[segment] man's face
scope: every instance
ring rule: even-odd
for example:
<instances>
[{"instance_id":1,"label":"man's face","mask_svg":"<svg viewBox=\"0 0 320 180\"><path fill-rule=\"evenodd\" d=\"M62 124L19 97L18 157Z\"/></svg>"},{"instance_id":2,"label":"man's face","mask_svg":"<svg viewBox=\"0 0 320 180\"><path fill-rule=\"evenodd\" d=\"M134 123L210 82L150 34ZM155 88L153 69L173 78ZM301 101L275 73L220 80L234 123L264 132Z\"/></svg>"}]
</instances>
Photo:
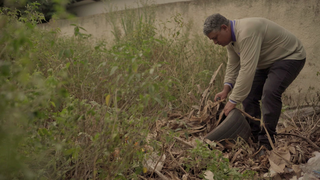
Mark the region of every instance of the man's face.
<instances>
[{"instance_id":1,"label":"man's face","mask_svg":"<svg viewBox=\"0 0 320 180\"><path fill-rule=\"evenodd\" d=\"M231 32L230 27L226 26L227 25L222 25L220 29L220 31L213 31L207 35L209 39L214 41L214 43L219 45L224 46L228 45L231 41L232 40L231 37Z\"/></svg>"}]
</instances>

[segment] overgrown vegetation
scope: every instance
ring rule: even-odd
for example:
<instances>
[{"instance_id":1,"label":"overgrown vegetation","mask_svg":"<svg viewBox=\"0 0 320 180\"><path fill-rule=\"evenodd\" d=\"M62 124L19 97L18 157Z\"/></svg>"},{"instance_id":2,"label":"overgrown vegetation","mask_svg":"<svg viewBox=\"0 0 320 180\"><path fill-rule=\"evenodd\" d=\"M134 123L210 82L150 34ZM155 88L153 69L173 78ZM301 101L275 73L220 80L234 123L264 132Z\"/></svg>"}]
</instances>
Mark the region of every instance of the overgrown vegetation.
<instances>
[{"instance_id":1,"label":"overgrown vegetation","mask_svg":"<svg viewBox=\"0 0 320 180\"><path fill-rule=\"evenodd\" d=\"M132 11L130 16L123 15L120 19L121 27L113 24L116 29L120 29L126 36L114 33L116 41L108 49L104 40L97 41L92 45L91 37L80 27L74 24L75 32L74 37L60 37L59 30L41 31L35 26L44 17L35 11L37 4L30 4L28 11L18 18L14 9L0 9L0 159L0 179L137 179L146 173L143 161L150 151L159 152L172 141L173 132L168 132L168 137L163 137L164 141L147 141L146 137L158 118L166 117L166 113L176 109L186 113L193 103L187 93L198 91L197 85L202 88L207 85L214 71L220 63L225 61L225 50L208 45L204 37L191 37L181 35L188 32L184 29L183 19L179 14L172 18L176 27L162 32L165 36L160 36L154 24L154 16L148 16L148 7L142 8L142 13ZM199 161L203 159L200 170L209 169L221 179L235 177L239 179L248 178L250 174L241 174L228 166L228 161L218 152L209 150L199 143L197 148L186 152ZM196 163L190 159L185 161L186 170L192 170ZM152 149L143 150L147 146Z\"/></svg>"},{"instance_id":2,"label":"overgrown vegetation","mask_svg":"<svg viewBox=\"0 0 320 180\"><path fill-rule=\"evenodd\" d=\"M18 0L20 1L14 0L2 0L4 1L0 1L0 7L7 7L16 8L16 13L20 16L25 16L21 13L25 13L28 9L28 5L37 3L37 7L36 11L40 13L45 17L40 21L43 22L48 22L53 18L58 18L59 17L55 17L58 13L60 18L67 18L71 15L66 12L67 6L80 1L82 0Z\"/></svg>"}]
</instances>

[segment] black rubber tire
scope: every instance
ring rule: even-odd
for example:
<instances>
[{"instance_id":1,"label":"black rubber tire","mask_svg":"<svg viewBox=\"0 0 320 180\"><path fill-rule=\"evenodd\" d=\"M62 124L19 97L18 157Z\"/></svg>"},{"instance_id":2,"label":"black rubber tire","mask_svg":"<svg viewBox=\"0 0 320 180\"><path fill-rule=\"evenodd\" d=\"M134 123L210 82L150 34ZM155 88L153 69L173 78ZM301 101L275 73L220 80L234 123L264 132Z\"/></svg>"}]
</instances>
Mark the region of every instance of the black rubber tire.
<instances>
[{"instance_id":1,"label":"black rubber tire","mask_svg":"<svg viewBox=\"0 0 320 180\"><path fill-rule=\"evenodd\" d=\"M245 118L242 114L238 109L233 109L223 121L214 129L205 136L206 139L218 141L225 139L231 139L236 140L239 136L245 140L247 141L251 133L251 129L250 126Z\"/></svg>"}]
</instances>

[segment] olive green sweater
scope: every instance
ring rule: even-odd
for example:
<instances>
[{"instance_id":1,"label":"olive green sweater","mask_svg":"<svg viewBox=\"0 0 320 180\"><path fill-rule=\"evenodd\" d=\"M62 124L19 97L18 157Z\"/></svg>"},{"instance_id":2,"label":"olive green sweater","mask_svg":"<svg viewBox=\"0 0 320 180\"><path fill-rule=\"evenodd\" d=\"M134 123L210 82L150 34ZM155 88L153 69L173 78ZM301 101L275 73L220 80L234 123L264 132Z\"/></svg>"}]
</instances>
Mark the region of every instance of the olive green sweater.
<instances>
[{"instance_id":1,"label":"olive green sweater","mask_svg":"<svg viewBox=\"0 0 320 180\"><path fill-rule=\"evenodd\" d=\"M264 18L246 18L232 21L231 20L232 42L227 45L228 55L228 60L225 78L224 82L233 89L231 95L229 96L229 100L234 103L240 103L246 98L250 91L253 81L255 75L256 69L265 69L270 67L275 61L282 60L302 60L306 58L306 54L302 44L292 33L275 23Z\"/></svg>"}]
</instances>

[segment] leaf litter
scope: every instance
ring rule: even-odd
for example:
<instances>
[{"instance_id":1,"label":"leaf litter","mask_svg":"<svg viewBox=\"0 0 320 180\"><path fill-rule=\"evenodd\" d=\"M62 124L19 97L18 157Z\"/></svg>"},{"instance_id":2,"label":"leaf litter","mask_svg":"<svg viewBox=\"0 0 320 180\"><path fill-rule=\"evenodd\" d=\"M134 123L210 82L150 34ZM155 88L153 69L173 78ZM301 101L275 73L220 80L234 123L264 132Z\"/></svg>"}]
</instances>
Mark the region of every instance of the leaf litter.
<instances>
[{"instance_id":1,"label":"leaf litter","mask_svg":"<svg viewBox=\"0 0 320 180\"><path fill-rule=\"evenodd\" d=\"M254 179L263 179L267 178L278 179L320 179L320 122L319 118L320 108L311 106L301 110L298 108L283 112L277 127L278 134L275 138L276 141L273 149L262 156L257 155L260 150L257 144L250 139L247 142L240 138L234 141L231 140L213 141L204 138L206 134L218 126L222 118L224 103L225 100L219 100L214 102L209 99L209 95L213 90L216 77L222 65L222 63L213 75L208 87L202 93L201 100L197 101L194 95L190 91L188 94L194 102L200 102L200 104L193 105L191 111L185 114L178 112L169 112L166 118L157 120L153 128L147 138L147 143L151 140L155 140L162 143L164 146L162 152L155 153L151 146L146 145L147 155L144 165L147 170L140 178L143 179L179 179L185 180L190 179L202 179L201 172L187 172L183 164L183 159L187 158L186 150L194 148L197 146L196 140L208 145L208 148L219 150L223 153L223 157L228 158L230 163L230 168L237 168L241 173L247 170L251 170L257 172ZM168 144L163 137L168 136L170 130L178 134L178 136L173 136L174 140L171 145L164 145ZM203 172L205 178L210 180L214 179L214 173L208 170ZM242 111L245 116L252 118L249 115ZM201 87L197 85L198 91L201 92ZM179 146L174 145L179 144Z\"/></svg>"}]
</instances>

